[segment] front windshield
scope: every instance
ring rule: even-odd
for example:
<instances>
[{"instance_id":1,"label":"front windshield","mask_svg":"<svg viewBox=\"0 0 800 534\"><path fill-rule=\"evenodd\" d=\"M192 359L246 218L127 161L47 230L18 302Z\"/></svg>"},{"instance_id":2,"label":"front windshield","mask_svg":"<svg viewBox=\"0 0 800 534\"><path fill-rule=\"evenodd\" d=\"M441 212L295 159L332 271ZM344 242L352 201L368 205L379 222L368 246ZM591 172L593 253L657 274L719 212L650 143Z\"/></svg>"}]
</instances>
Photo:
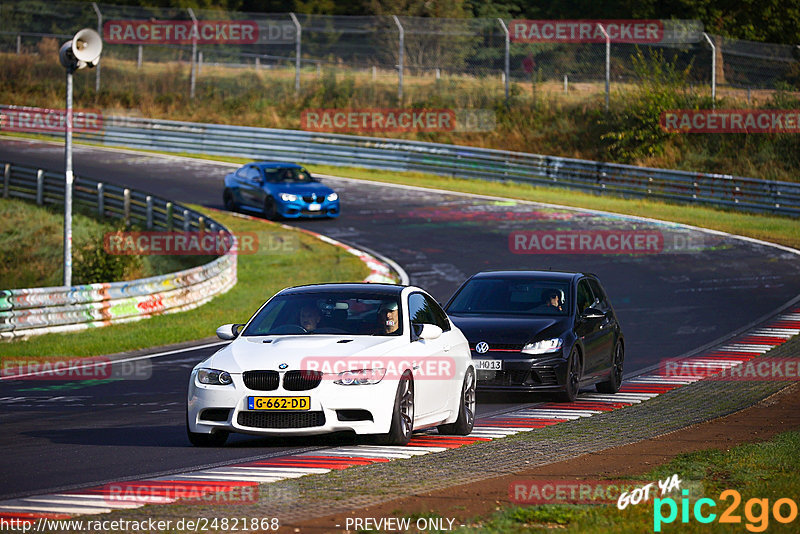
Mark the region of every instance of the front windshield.
<instances>
[{"instance_id":1,"label":"front windshield","mask_svg":"<svg viewBox=\"0 0 800 534\"><path fill-rule=\"evenodd\" d=\"M242 334L244 336L255 336L293 334L323 334L376 335L383 336L402 335L402 323L398 297L394 295L361 293L357 294L334 291L275 296L264 308L259 311Z\"/></svg>"},{"instance_id":2,"label":"front windshield","mask_svg":"<svg viewBox=\"0 0 800 534\"><path fill-rule=\"evenodd\" d=\"M280 172L280 181L284 182L299 183L311 182L314 181L310 174L303 168L299 169L289 168L287 169L282 169Z\"/></svg>"},{"instance_id":3,"label":"front windshield","mask_svg":"<svg viewBox=\"0 0 800 534\"><path fill-rule=\"evenodd\" d=\"M481 278L469 281L453 300L446 310L448 314L502 314L525 315L566 315L568 311L569 287L567 283L546 280L494 279Z\"/></svg>"}]
</instances>

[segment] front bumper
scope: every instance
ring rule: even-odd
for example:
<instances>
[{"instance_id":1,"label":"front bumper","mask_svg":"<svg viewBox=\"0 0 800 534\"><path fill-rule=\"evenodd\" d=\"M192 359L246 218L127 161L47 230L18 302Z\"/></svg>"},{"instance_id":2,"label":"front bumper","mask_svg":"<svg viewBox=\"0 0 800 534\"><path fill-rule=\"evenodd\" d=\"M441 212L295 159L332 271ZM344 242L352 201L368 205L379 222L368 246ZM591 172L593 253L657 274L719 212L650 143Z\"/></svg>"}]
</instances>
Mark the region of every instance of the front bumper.
<instances>
[{"instance_id":1,"label":"front bumper","mask_svg":"<svg viewBox=\"0 0 800 534\"><path fill-rule=\"evenodd\" d=\"M324 434L343 431L351 431L357 434L384 434L389 432L398 381L384 379L380 383L371 385L343 386L326 379L313 389L304 391L288 391L282 387L282 376L279 389L267 391L249 389L244 384L242 374L232 375L233 384L226 386L201 385L196 379L196 372L192 373L188 394L188 423L191 431L197 433L211 433L215 428L232 432L267 436L308 435ZM301 411L273 410L248 410L248 399L252 397L310 397L309 409Z\"/></svg>"},{"instance_id":2,"label":"front bumper","mask_svg":"<svg viewBox=\"0 0 800 534\"><path fill-rule=\"evenodd\" d=\"M299 198L297 201L289 202L279 201L277 204L278 213L285 218L299 218L303 217L316 218L326 217L333 218L340 216L340 209L339 200L331 202L326 200L320 203L309 203ZM311 209L314 205L319 206L318 209Z\"/></svg>"},{"instance_id":3,"label":"front bumper","mask_svg":"<svg viewBox=\"0 0 800 534\"><path fill-rule=\"evenodd\" d=\"M562 391L566 382L567 364L560 352L533 357L516 352L488 358L484 355L478 355L473 351L473 362L483 359L498 359L503 361L503 369L498 371L477 370L477 386L479 390L486 391Z\"/></svg>"}]
</instances>

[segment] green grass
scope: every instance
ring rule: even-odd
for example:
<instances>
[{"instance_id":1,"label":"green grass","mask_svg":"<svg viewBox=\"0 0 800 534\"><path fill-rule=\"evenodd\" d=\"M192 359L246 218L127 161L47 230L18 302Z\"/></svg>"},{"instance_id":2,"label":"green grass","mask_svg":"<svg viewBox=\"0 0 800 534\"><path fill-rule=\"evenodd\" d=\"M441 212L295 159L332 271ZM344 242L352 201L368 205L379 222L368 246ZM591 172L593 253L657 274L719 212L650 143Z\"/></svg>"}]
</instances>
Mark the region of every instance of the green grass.
<instances>
[{"instance_id":1,"label":"green grass","mask_svg":"<svg viewBox=\"0 0 800 534\"><path fill-rule=\"evenodd\" d=\"M691 485L694 489L702 487L703 496L717 502L715 510L704 505L703 512L717 513L717 519L709 524L701 524L694 519L692 512L694 501L700 496L690 492L689 523L681 523L680 498L676 491L672 494L678 505L678 517L670 524L663 524L661 532L669 533L748 532L746 525L757 527L766 525L766 532L797 532L800 519L782 525L771 516L763 523L759 507L752 505L750 518L746 514L749 499L768 499L770 512L777 499L789 498L798 503L800 483L797 473L800 468L800 432L792 431L781 434L766 442L741 445L727 451L707 450L681 455L641 477L637 477L643 485L656 480L662 480L677 473L685 486L688 481L699 481L700 485ZM620 510L614 505L549 505L507 508L489 517L474 519L467 528L457 529L459 533L500 533L547 532L557 529L561 532L604 534L653 532L654 524L653 496L649 503L643 503ZM719 517L732 502L730 497L721 500L720 493L727 489L737 490L741 496L741 502L733 512L742 518L740 524L719 524ZM785 504L782 509L783 515L788 515L790 509ZM665 504L662 512L667 516L668 510Z\"/></svg>"},{"instance_id":2,"label":"green grass","mask_svg":"<svg viewBox=\"0 0 800 534\"><path fill-rule=\"evenodd\" d=\"M358 258L341 248L327 244L311 236L261 220L249 220L218 212L213 212L194 205L194 209L205 212L236 233L245 232L284 232L297 234L299 245L294 252L239 255L238 260L238 283L228 292L193 310L146 319L146 323L139 322L111 326L68 334L50 334L4 343L0 347L3 356L48 357L60 356L77 357L108 354L169 344L210 337L218 326L225 323L245 322L263 302L279 290L291 286L319 282L362 281L369 271Z\"/></svg>"},{"instance_id":3,"label":"green grass","mask_svg":"<svg viewBox=\"0 0 800 534\"><path fill-rule=\"evenodd\" d=\"M63 211L61 207L47 206L38 206L31 202L17 199L0 199L0 219L5 227L0 236L0 289L9 289L60 286L63 281ZM109 281L105 279L95 279L89 271L89 251L102 246L102 237L105 233L120 230L120 222L112 220L101 221L77 210L73 215L73 284L80 284ZM115 280L130 280L174 272L207 262L208 258L184 256L110 256L119 275Z\"/></svg>"}]
</instances>

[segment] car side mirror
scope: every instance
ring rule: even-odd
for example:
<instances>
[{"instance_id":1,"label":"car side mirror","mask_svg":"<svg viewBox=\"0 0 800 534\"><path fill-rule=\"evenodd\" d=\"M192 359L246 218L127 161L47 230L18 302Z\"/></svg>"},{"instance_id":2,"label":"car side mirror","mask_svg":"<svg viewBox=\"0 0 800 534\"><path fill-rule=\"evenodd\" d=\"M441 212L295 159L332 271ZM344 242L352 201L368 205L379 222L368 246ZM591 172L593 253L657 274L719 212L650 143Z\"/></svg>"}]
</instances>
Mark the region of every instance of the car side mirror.
<instances>
[{"instance_id":1,"label":"car side mirror","mask_svg":"<svg viewBox=\"0 0 800 534\"><path fill-rule=\"evenodd\" d=\"M436 339L442 335L443 331L439 326L431 324L423 324L421 329L418 335L419 338L425 340L431 340Z\"/></svg>"},{"instance_id":2,"label":"car side mirror","mask_svg":"<svg viewBox=\"0 0 800 534\"><path fill-rule=\"evenodd\" d=\"M605 313L598 309L593 307L588 307L581 313L581 317L585 319L597 319L605 317Z\"/></svg>"},{"instance_id":3,"label":"car side mirror","mask_svg":"<svg viewBox=\"0 0 800 534\"><path fill-rule=\"evenodd\" d=\"M239 334L244 324L228 324L220 326L216 330L216 335L222 340L232 340L236 338Z\"/></svg>"}]
</instances>

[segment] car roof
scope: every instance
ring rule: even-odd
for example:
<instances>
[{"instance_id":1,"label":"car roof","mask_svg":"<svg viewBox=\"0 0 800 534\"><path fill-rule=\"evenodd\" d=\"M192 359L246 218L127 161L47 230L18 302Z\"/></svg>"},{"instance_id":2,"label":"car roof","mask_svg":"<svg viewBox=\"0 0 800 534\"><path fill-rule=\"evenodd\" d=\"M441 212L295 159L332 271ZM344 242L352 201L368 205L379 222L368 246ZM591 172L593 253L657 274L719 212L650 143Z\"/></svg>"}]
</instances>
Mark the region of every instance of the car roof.
<instances>
[{"instance_id":1,"label":"car roof","mask_svg":"<svg viewBox=\"0 0 800 534\"><path fill-rule=\"evenodd\" d=\"M315 284L293 287L286 289L281 292L282 295L310 293L335 290L343 292L381 294L399 296L406 286L392 284L376 283L327 283L323 284Z\"/></svg>"},{"instance_id":2,"label":"car roof","mask_svg":"<svg viewBox=\"0 0 800 534\"><path fill-rule=\"evenodd\" d=\"M295 163L277 162L256 162L249 164L263 169L289 168L296 169L300 169L303 167Z\"/></svg>"},{"instance_id":3,"label":"car roof","mask_svg":"<svg viewBox=\"0 0 800 534\"><path fill-rule=\"evenodd\" d=\"M583 276L597 277L591 273L581 272L549 271L521 270L505 271L486 271L480 272L472 276L471 279L485 279L534 280L546 280L551 281L555 280L567 282Z\"/></svg>"}]
</instances>

